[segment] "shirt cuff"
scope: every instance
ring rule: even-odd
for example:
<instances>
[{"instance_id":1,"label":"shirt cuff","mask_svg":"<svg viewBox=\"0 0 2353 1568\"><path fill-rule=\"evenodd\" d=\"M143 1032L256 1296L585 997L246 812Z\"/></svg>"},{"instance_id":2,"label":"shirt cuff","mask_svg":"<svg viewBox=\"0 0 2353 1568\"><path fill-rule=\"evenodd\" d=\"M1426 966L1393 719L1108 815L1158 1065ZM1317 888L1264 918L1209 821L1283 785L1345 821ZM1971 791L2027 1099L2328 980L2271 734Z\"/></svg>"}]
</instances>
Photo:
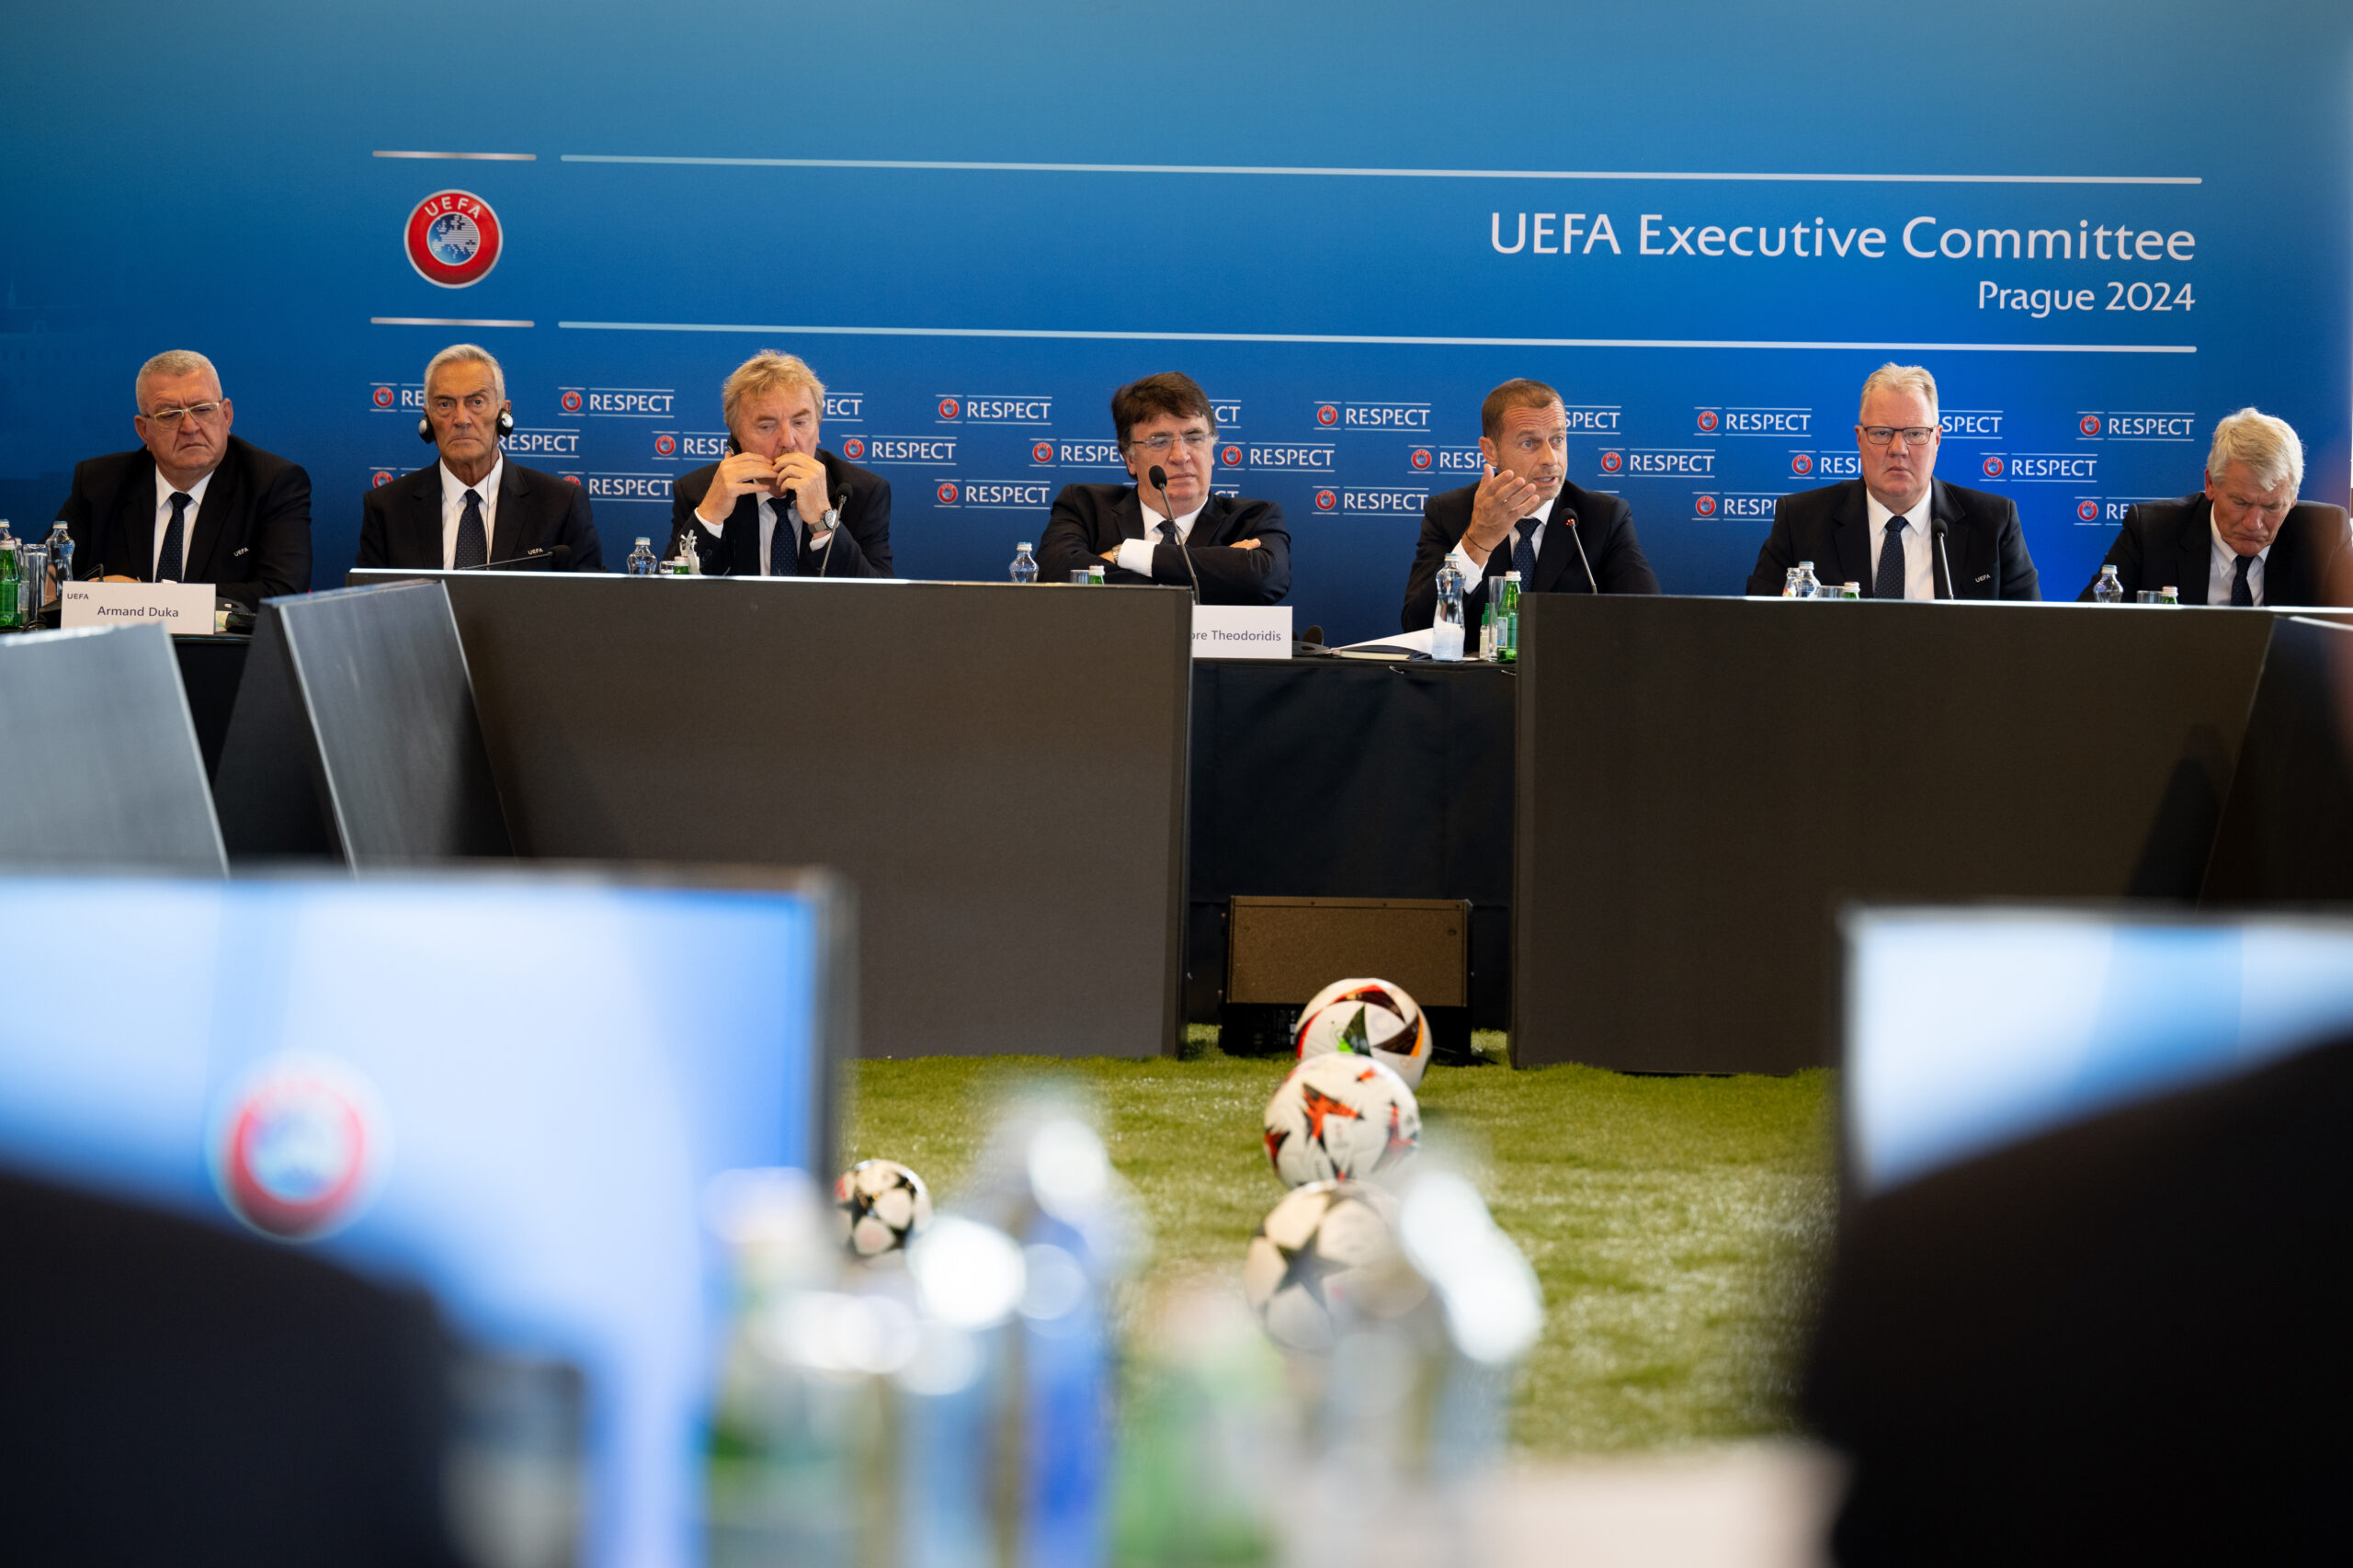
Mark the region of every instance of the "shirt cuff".
<instances>
[{"instance_id":1,"label":"shirt cuff","mask_svg":"<svg viewBox=\"0 0 2353 1568\"><path fill-rule=\"evenodd\" d=\"M1151 541L1136 539L1123 540L1113 563L1120 568L1148 578L1153 577L1155 545Z\"/></svg>"},{"instance_id":2,"label":"shirt cuff","mask_svg":"<svg viewBox=\"0 0 2353 1568\"><path fill-rule=\"evenodd\" d=\"M723 528L724 520L720 524L713 524L704 518L699 510L694 514L696 522L703 531L715 540L723 539Z\"/></svg>"}]
</instances>

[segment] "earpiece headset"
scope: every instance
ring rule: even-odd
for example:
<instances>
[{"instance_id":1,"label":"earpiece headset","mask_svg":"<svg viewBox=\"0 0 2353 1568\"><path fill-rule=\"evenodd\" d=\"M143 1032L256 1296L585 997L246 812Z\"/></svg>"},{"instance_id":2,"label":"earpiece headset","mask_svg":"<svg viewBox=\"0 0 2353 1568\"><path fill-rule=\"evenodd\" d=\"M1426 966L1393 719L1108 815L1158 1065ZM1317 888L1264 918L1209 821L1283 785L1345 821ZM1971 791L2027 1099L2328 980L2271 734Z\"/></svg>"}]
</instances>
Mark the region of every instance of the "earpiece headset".
<instances>
[{"instance_id":1,"label":"earpiece headset","mask_svg":"<svg viewBox=\"0 0 2353 1568\"><path fill-rule=\"evenodd\" d=\"M511 411L503 408L496 421L497 435L502 438L511 436L516 428ZM435 441L429 417L420 416L417 431L421 439L429 444Z\"/></svg>"}]
</instances>

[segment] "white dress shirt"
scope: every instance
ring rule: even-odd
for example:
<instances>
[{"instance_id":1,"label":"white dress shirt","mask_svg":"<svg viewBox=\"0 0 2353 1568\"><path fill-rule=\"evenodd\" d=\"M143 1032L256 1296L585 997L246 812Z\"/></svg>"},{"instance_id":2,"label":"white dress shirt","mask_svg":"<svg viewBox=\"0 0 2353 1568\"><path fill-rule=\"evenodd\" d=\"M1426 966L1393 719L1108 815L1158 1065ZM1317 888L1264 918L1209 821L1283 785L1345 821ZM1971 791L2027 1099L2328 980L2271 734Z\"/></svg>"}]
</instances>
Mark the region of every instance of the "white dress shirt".
<instances>
[{"instance_id":1,"label":"white dress shirt","mask_svg":"<svg viewBox=\"0 0 2353 1568\"><path fill-rule=\"evenodd\" d=\"M1509 563L1515 555L1522 528L1527 528L1532 549L1540 557L1551 511L1558 496L1544 499L1529 516L1534 526L1528 527L1529 518L1522 518L1489 555L1491 563L1497 554L1503 558L1505 571L1510 571ZM1459 541L1449 554L1449 559L1465 579L1466 592L1481 581L1487 567L1472 560L1462 543ZM1524 581L1523 592L1531 585Z\"/></svg>"},{"instance_id":2,"label":"white dress shirt","mask_svg":"<svg viewBox=\"0 0 2353 1568\"><path fill-rule=\"evenodd\" d=\"M503 470L503 452L482 481L471 486L460 482L444 462L438 465L443 494L443 567L453 568L460 526L465 510L463 496L470 487L479 495L484 536L485 563L493 559L496 506Z\"/></svg>"},{"instance_id":3,"label":"white dress shirt","mask_svg":"<svg viewBox=\"0 0 2353 1568\"><path fill-rule=\"evenodd\" d=\"M2210 576L2206 604L2211 607L2227 607L2231 605L2239 551L2226 542L2210 515ZM2247 572L2247 582L2255 605L2259 607L2268 603L2263 591L2270 545L2256 551Z\"/></svg>"},{"instance_id":4,"label":"white dress shirt","mask_svg":"<svg viewBox=\"0 0 2353 1568\"><path fill-rule=\"evenodd\" d=\"M1150 579L1153 573L1153 552L1164 540L1158 529L1165 515L1147 501L1143 501L1143 523L1146 538L1124 540L1112 564ZM1188 540L1192 526L1206 506L1206 499L1202 505L1175 519L1179 541ZM1139 499L1142 502L1142 492L1139 486Z\"/></svg>"},{"instance_id":5,"label":"white dress shirt","mask_svg":"<svg viewBox=\"0 0 2353 1568\"><path fill-rule=\"evenodd\" d=\"M155 523L153 535L149 579L153 580L161 561L164 544L172 512L170 499L175 491L159 468L155 474L156 495ZM182 514L181 580L186 581L188 554L199 514L212 474L209 472L185 491L192 499Z\"/></svg>"},{"instance_id":6,"label":"white dress shirt","mask_svg":"<svg viewBox=\"0 0 2353 1568\"><path fill-rule=\"evenodd\" d=\"M1933 494L1932 488L1904 515L1907 525L1901 536L1904 555L1904 598L1915 600L1936 599L1933 544L1929 528ZM1870 556L1869 570L1863 583L1864 591L1869 594L1876 581L1880 560L1886 542L1886 524L1896 515L1867 492Z\"/></svg>"}]
</instances>

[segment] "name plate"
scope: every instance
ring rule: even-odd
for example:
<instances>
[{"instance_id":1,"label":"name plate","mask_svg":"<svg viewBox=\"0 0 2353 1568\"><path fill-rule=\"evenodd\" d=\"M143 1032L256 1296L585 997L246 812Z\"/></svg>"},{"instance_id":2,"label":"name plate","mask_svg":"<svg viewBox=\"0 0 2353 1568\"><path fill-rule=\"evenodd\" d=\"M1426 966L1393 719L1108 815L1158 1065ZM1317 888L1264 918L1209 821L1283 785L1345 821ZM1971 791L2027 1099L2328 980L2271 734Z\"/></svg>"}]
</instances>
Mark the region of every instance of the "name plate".
<instances>
[{"instance_id":1,"label":"name plate","mask_svg":"<svg viewBox=\"0 0 2353 1568\"><path fill-rule=\"evenodd\" d=\"M1290 606L1266 607L1196 606L1192 612L1193 657L1198 658L1290 658L1292 640L1292 610Z\"/></svg>"},{"instance_id":2,"label":"name plate","mask_svg":"<svg viewBox=\"0 0 2353 1568\"><path fill-rule=\"evenodd\" d=\"M63 590L62 629L160 623L172 634L211 635L215 629L215 587L210 583L114 583L94 581L67 584Z\"/></svg>"}]
</instances>

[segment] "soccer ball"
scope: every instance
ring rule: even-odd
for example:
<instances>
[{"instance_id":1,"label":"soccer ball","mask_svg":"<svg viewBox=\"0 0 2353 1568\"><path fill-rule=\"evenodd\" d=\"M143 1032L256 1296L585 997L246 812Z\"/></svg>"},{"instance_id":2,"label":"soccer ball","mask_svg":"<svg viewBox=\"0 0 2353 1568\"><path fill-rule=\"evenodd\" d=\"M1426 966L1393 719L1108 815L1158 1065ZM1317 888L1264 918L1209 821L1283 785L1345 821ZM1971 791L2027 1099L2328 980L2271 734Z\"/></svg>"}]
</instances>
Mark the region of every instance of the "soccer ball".
<instances>
[{"instance_id":1,"label":"soccer ball","mask_svg":"<svg viewBox=\"0 0 2353 1568\"><path fill-rule=\"evenodd\" d=\"M931 1220L932 1207L926 1186L914 1171L893 1160L870 1159L859 1162L839 1176L834 1186L834 1205L840 1218L844 1244L857 1257L870 1258L903 1247Z\"/></svg>"},{"instance_id":2,"label":"soccer ball","mask_svg":"<svg viewBox=\"0 0 2353 1568\"><path fill-rule=\"evenodd\" d=\"M1347 1318L1382 1292L1397 1253L1393 1235L1394 1200L1382 1190L1353 1182L1321 1181L1294 1188L1267 1213L1249 1243L1244 1267L1244 1295L1270 1337L1284 1347L1312 1353L1329 1352Z\"/></svg>"},{"instance_id":3,"label":"soccer ball","mask_svg":"<svg viewBox=\"0 0 2353 1568\"><path fill-rule=\"evenodd\" d=\"M1421 1122L1415 1097L1398 1074L1378 1060L1362 1055L1330 1053L1309 1058L1292 1069L1267 1105L1264 1117L1264 1142L1276 1174L1289 1187L1339 1178L1367 1179L1404 1158L1416 1148Z\"/></svg>"},{"instance_id":4,"label":"soccer ball","mask_svg":"<svg viewBox=\"0 0 2353 1568\"><path fill-rule=\"evenodd\" d=\"M1431 1053L1431 1039L1427 1019L1410 995L1392 983L1370 977L1336 981L1317 994L1302 1009L1297 1035L1297 1053L1302 1060L1329 1051L1367 1054L1396 1070L1410 1088L1418 1088Z\"/></svg>"}]
</instances>

